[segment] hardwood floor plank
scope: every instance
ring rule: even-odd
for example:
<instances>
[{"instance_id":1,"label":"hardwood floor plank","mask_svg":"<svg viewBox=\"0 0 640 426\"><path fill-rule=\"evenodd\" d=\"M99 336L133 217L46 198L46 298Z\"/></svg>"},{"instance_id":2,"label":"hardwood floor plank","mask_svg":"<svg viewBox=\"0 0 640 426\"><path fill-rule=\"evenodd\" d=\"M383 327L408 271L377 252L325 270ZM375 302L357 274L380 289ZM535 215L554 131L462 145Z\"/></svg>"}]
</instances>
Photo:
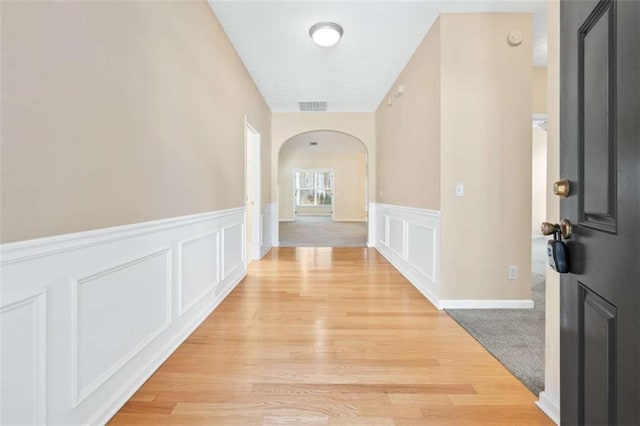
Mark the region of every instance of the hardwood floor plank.
<instances>
[{"instance_id":1,"label":"hardwood floor plank","mask_svg":"<svg viewBox=\"0 0 640 426\"><path fill-rule=\"evenodd\" d=\"M197 425L279 425L284 424L385 426L506 424L549 425L553 424L534 404L536 398L447 314L436 309L381 256L373 249L355 248L273 249L263 260L251 264L248 276L178 349L112 419L110 424Z\"/></svg>"}]
</instances>

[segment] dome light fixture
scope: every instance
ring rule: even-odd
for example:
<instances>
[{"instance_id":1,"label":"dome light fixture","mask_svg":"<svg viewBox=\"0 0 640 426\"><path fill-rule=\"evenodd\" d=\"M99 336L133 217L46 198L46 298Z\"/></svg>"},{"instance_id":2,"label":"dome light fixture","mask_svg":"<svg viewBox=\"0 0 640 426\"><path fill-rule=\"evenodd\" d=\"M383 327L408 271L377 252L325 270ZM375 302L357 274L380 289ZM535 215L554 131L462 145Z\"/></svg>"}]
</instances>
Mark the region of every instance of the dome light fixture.
<instances>
[{"instance_id":1,"label":"dome light fixture","mask_svg":"<svg viewBox=\"0 0 640 426\"><path fill-rule=\"evenodd\" d=\"M343 30L341 26L332 22L322 22L312 25L309 31L309 34L315 43L320 46L325 47L333 46L339 41L343 34Z\"/></svg>"}]
</instances>

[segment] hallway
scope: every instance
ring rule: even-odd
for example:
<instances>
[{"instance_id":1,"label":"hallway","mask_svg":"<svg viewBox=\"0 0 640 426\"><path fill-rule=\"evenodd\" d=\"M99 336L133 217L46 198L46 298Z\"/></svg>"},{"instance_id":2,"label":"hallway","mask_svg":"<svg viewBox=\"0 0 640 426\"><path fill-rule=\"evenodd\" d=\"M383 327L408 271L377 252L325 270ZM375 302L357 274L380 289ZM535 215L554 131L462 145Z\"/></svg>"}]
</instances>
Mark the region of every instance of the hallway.
<instances>
[{"instance_id":1,"label":"hallway","mask_svg":"<svg viewBox=\"0 0 640 426\"><path fill-rule=\"evenodd\" d=\"M226 425L306 424L321 425L406 425L553 424L534 404L536 398L469 335L445 313L437 310L374 249L354 248L273 248L263 260L250 265L248 276L156 372L112 420L110 424L193 424Z\"/></svg>"},{"instance_id":2,"label":"hallway","mask_svg":"<svg viewBox=\"0 0 640 426\"><path fill-rule=\"evenodd\" d=\"M298 216L294 222L279 222L279 247L365 247L367 242L367 222L343 222L333 221L330 216L326 217L318 216Z\"/></svg>"}]
</instances>

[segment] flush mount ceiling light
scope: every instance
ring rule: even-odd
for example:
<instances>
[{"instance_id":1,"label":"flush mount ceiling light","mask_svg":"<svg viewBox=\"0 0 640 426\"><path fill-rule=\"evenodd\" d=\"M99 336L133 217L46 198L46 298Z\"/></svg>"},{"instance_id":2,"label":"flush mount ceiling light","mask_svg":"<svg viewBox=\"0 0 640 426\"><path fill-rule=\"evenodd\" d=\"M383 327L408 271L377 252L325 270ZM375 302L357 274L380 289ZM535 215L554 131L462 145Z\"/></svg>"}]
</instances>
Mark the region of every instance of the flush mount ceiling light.
<instances>
[{"instance_id":1,"label":"flush mount ceiling light","mask_svg":"<svg viewBox=\"0 0 640 426\"><path fill-rule=\"evenodd\" d=\"M335 23L328 22L315 23L310 29L309 34L314 42L320 46L325 47L333 46L339 41L343 34L343 30L341 26Z\"/></svg>"}]
</instances>

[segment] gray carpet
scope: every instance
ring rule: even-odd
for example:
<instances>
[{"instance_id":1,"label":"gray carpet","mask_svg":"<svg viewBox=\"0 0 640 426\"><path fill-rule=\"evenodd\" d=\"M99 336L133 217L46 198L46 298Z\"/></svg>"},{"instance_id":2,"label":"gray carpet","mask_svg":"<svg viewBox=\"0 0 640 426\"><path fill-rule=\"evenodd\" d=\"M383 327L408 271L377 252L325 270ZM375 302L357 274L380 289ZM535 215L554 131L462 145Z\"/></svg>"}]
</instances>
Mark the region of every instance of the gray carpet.
<instances>
[{"instance_id":1,"label":"gray carpet","mask_svg":"<svg viewBox=\"0 0 640 426\"><path fill-rule=\"evenodd\" d=\"M367 226L366 222L333 222L330 217L320 217L316 216L308 217L298 216L297 222L280 222L279 226L280 244L281 247L362 247L366 246L367 234Z\"/></svg>"},{"instance_id":2,"label":"gray carpet","mask_svg":"<svg viewBox=\"0 0 640 426\"><path fill-rule=\"evenodd\" d=\"M544 333L545 315L545 270L546 260L545 253L546 239L542 237L537 237L532 240L532 296L534 303L534 309L530 310L447 310L450 315L491 353L529 389L537 396L544 388L544 359L545 337Z\"/></svg>"}]
</instances>

